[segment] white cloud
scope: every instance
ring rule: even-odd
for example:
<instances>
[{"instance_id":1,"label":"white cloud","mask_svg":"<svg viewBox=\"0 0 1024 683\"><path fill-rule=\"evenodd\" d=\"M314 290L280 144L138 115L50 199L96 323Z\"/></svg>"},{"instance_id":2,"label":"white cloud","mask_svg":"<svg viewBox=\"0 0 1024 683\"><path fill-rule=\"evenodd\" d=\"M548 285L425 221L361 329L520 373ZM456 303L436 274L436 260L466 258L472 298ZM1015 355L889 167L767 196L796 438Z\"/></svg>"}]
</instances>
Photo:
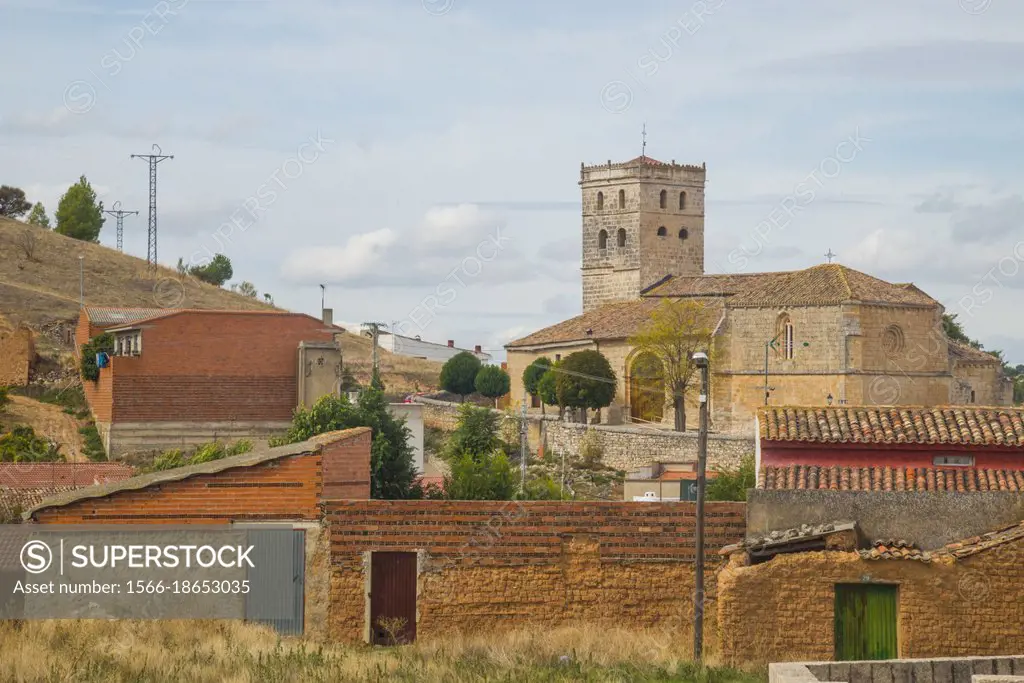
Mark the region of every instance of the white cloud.
<instances>
[{"instance_id":1,"label":"white cloud","mask_svg":"<svg viewBox=\"0 0 1024 683\"><path fill-rule=\"evenodd\" d=\"M366 277L375 271L382 269L394 268L395 264L386 259L388 249L396 243L397 235L387 228L349 237L343 247L313 247L294 250L288 255L282 266L282 276L295 282L312 283L331 283Z\"/></svg>"}]
</instances>

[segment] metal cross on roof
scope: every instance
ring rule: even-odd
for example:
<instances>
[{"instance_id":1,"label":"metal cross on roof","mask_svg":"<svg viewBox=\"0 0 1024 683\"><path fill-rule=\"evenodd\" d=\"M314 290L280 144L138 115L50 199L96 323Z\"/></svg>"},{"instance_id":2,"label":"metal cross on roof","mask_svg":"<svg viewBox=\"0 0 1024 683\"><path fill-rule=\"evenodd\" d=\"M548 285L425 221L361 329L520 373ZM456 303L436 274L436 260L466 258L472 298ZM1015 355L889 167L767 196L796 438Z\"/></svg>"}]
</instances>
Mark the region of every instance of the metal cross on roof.
<instances>
[{"instance_id":1,"label":"metal cross on roof","mask_svg":"<svg viewBox=\"0 0 1024 683\"><path fill-rule=\"evenodd\" d=\"M829 249L829 251L824 255L827 259L827 263L832 263L832 260L838 255L831 251L831 249Z\"/></svg>"},{"instance_id":2,"label":"metal cross on roof","mask_svg":"<svg viewBox=\"0 0 1024 683\"><path fill-rule=\"evenodd\" d=\"M645 159L646 143L646 123L644 122L642 129L642 153L641 157Z\"/></svg>"}]
</instances>

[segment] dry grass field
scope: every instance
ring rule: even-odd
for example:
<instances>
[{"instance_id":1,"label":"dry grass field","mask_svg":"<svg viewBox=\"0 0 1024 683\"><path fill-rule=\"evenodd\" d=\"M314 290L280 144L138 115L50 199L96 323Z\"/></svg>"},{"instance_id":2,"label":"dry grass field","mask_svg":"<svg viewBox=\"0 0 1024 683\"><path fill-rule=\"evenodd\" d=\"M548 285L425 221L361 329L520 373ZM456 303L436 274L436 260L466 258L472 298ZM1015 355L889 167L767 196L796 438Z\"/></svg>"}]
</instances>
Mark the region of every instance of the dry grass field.
<instances>
[{"instance_id":1,"label":"dry grass field","mask_svg":"<svg viewBox=\"0 0 1024 683\"><path fill-rule=\"evenodd\" d=\"M274 306L191 278L181 278L175 270L162 267L152 271L144 259L96 244L82 242L20 222L0 217L0 318L6 318L12 328L24 323L37 331L48 321L77 319L80 289L79 255L83 256L85 302L90 305L103 306L245 310L269 310ZM394 355L381 349L380 354L383 379L389 391L408 392L436 388L440 363ZM361 383L369 383L371 363L371 343L369 338L352 333L341 338L344 362ZM37 347L44 354L50 350L45 339L38 338Z\"/></svg>"},{"instance_id":2,"label":"dry grass field","mask_svg":"<svg viewBox=\"0 0 1024 683\"><path fill-rule=\"evenodd\" d=\"M593 628L567 628L548 632L536 630L466 638L456 637L394 648L379 648L318 645L295 639L281 640L269 629L237 622L44 621L40 622L0 622L0 681L17 681L21 683L64 682L145 682L234 683L300 681L388 682L549 681L696 681L702 683L764 683L767 672L696 666L684 656L691 643L670 644L656 634Z\"/></svg>"}]
</instances>

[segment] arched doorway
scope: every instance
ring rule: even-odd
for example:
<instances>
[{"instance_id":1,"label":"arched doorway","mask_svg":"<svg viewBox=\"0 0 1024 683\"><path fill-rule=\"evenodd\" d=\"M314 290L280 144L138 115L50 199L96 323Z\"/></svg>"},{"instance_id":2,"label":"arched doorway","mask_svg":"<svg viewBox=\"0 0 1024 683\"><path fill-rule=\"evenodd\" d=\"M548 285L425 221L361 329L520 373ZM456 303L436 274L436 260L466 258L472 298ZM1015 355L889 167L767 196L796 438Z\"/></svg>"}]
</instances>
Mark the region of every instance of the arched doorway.
<instances>
[{"instance_id":1,"label":"arched doorway","mask_svg":"<svg viewBox=\"0 0 1024 683\"><path fill-rule=\"evenodd\" d=\"M630 409L630 415L632 419L645 422L661 422L664 414L665 400L665 388L663 367L661 361L651 353L639 353L630 365L629 393Z\"/></svg>"}]
</instances>

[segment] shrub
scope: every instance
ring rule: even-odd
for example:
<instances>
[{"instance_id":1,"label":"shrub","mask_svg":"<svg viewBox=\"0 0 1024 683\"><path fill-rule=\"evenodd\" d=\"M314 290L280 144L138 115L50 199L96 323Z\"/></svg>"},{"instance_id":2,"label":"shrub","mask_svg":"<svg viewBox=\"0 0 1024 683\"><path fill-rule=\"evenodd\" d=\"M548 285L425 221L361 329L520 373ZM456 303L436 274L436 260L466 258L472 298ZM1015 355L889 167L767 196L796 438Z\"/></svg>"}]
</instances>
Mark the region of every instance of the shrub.
<instances>
[{"instance_id":1,"label":"shrub","mask_svg":"<svg viewBox=\"0 0 1024 683\"><path fill-rule=\"evenodd\" d=\"M500 366L488 365L482 367L477 374L475 380L474 384L476 391L482 395L496 400L500 397L509 393L510 389L510 377Z\"/></svg>"},{"instance_id":2,"label":"shrub","mask_svg":"<svg viewBox=\"0 0 1024 683\"><path fill-rule=\"evenodd\" d=\"M0 436L0 462L53 462L64 461L64 457L59 451L59 446L41 437L37 436L31 426L17 425L8 432Z\"/></svg>"},{"instance_id":3,"label":"shrub","mask_svg":"<svg viewBox=\"0 0 1024 683\"><path fill-rule=\"evenodd\" d=\"M743 457L738 468L720 471L715 478L708 480L706 492L706 500L713 501L746 501L747 490L756 486L756 468L754 456L751 454Z\"/></svg>"},{"instance_id":4,"label":"shrub","mask_svg":"<svg viewBox=\"0 0 1024 683\"><path fill-rule=\"evenodd\" d=\"M79 428L79 433L83 436L84 446L83 454L91 461L104 461L108 460L102 440L94 423L91 422L87 425Z\"/></svg>"},{"instance_id":5,"label":"shrub","mask_svg":"<svg viewBox=\"0 0 1024 683\"><path fill-rule=\"evenodd\" d=\"M511 463L504 453L476 454L465 452L449 460L450 473L444 477L444 496L451 500L511 500L516 490L515 477Z\"/></svg>"},{"instance_id":6,"label":"shrub","mask_svg":"<svg viewBox=\"0 0 1024 683\"><path fill-rule=\"evenodd\" d=\"M600 462L603 455L603 449L599 433L594 429L588 428L581 437L579 447L579 455L584 467L591 467L595 464Z\"/></svg>"},{"instance_id":7,"label":"shrub","mask_svg":"<svg viewBox=\"0 0 1024 683\"><path fill-rule=\"evenodd\" d=\"M10 403L9 392L9 388L5 386L0 386L0 412L3 412L8 404Z\"/></svg>"},{"instance_id":8,"label":"shrub","mask_svg":"<svg viewBox=\"0 0 1024 683\"><path fill-rule=\"evenodd\" d=\"M180 449L175 449L166 451L157 457L149 469L152 471L162 471L182 467L188 464L187 459L184 454Z\"/></svg>"},{"instance_id":9,"label":"shrub","mask_svg":"<svg viewBox=\"0 0 1024 683\"><path fill-rule=\"evenodd\" d=\"M191 465L196 465L246 453L253 449L253 441L242 439L232 445L228 446L221 442L211 442L198 446L190 456L186 456L184 452L179 449L168 450L156 458L149 471L161 471Z\"/></svg>"},{"instance_id":10,"label":"shrub","mask_svg":"<svg viewBox=\"0 0 1024 683\"><path fill-rule=\"evenodd\" d=\"M96 362L96 357L100 352L111 354L114 348L114 338L112 334L104 333L95 337L82 346L80 363L81 373L83 379L95 382L99 377L100 370Z\"/></svg>"},{"instance_id":11,"label":"shrub","mask_svg":"<svg viewBox=\"0 0 1024 683\"><path fill-rule=\"evenodd\" d=\"M481 361L472 353L464 351L450 358L443 366L439 377L439 382L444 390L459 395L464 400L466 395L473 393L477 374L481 368Z\"/></svg>"},{"instance_id":12,"label":"shrub","mask_svg":"<svg viewBox=\"0 0 1024 683\"><path fill-rule=\"evenodd\" d=\"M470 404L460 405L456 429L452 433L446 446L445 455L451 459L467 453L476 455L490 453L501 448L501 441L498 435L500 415L487 408L477 407Z\"/></svg>"}]
</instances>

